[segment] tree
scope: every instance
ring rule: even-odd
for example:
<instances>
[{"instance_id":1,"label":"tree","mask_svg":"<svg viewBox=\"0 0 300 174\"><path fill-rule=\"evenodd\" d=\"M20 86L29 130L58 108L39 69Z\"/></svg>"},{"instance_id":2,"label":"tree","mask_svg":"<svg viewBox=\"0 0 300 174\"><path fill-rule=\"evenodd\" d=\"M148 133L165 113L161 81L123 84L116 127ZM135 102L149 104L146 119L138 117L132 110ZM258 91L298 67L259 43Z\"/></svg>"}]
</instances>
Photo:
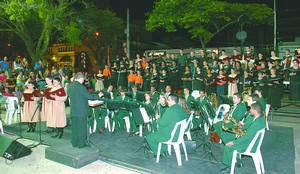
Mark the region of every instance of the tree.
<instances>
[{"instance_id":1,"label":"tree","mask_svg":"<svg viewBox=\"0 0 300 174\"><path fill-rule=\"evenodd\" d=\"M73 44L83 44L92 52L94 56L97 61L98 65L102 65L105 60L105 54L106 50L102 48L107 48L111 46L116 43L118 37L122 36L123 26L123 22L120 18L116 17L116 14L108 10L98 10L91 7L86 9L77 15L80 21L72 22L67 26L62 38L64 40L70 41Z\"/></svg>"},{"instance_id":2,"label":"tree","mask_svg":"<svg viewBox=\"0 0 300 174\"><path fill-rule=\"evenodd\" d=\"M65 23L69 24L68 20L73 20L73 18L76 13L75 7L79 7L81 4L84 7L88 5L84 0L4 0L0 2L0 32L11 32L17 35L23 41L30 56L33 62L43 58L44 55L47 50L52 35L57 32L60 32L66 28Z\"/></svg>"},{"instance_id":3,"label":"tree","mask_svg":"<svg viewBox=\"0 0 300 174\"><path fill-rule=\"evenodd\" d=\"M251 4L231 3L214 0L160 0L155 3L153 11L147 14L148 18L146 22L146 30L153 31L158 28L164 28L168 32L175 32L178 27L186 29L190 33L192 38L198 38L204 50L207 44L213 37L224 29L233 24L246 25L250 25L269 24L272 20L273 10L265 5L257 4Z\"/></svg>"}]
</instances>

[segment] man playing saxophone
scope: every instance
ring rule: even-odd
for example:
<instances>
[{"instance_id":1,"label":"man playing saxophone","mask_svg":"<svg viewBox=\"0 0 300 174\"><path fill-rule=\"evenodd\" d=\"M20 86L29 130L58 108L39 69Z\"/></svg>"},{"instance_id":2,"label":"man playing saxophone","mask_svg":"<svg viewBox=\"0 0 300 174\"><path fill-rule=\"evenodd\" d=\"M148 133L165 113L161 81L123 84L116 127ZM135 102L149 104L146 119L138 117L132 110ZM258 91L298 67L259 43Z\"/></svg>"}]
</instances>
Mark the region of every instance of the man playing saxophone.
<instances>
[{"instance_id":1,"label":"man playing saxophone","mask_svg":"<svg viewBox=\"0 0 300 174\"><path fill-rule=\"evenodd\" d=\"M236 120L232 121L235 123L235 127L230 129L226 127L222 127L223 129L219 135L222 140L224 144L226 144L231 141L236 140L234 139L239 138L244 135L249 127L252 123L254 118L251 114L250 111L250 106L254 103L259 103L259 99L258 96L254 95L253 96L249 96L247 102L248 107L244 121L237 122Z\"/></svg>"},{"instance_id":2,"label":"man playing saxophone","mask_svg":"<svg viewBox=\"0 0 300 174\"><path fill-rule=\"evenodd\" d=\"M249 126L245 135L240 138L234 140L227 143L226 142L226 146L224 146L224 150L222 162L223 163L225 167L221 170L221 172L226 173L230 173L231 161L232 161L233 153L234 150L243 151L245 151L258 131L263 129L266 126L264 118L262 116L262 109L260 104L258 103L253 103L250 110L252 117L253 115L253 120ZM240 159L237 159L237 164L242 164L241 161ZM252 148L256 149L257 144ZM237 166L242 167L242 165Z\"/></svg>"},{"instance_id":3,"label":"man playing saxophone","mask_svg":"<svg viewBox=\"0 0 300 174\"><path fill-rule=\"evenodd\" d=\"M234 106L232 106L231 110L228 115L228 118L226 118L222 121L218 122L215 124L214 125L215 130L220 136L223 131L223 127L230 129L234 128L235 126L236 128L235 123L232 122L232 120L236 121L236 123L240 121L244 118L246 112L246 108L245 104L241 102L242 100L241 94L237 93L236 92L233 96L233 100Z\"/></svg>"}]
</instances>

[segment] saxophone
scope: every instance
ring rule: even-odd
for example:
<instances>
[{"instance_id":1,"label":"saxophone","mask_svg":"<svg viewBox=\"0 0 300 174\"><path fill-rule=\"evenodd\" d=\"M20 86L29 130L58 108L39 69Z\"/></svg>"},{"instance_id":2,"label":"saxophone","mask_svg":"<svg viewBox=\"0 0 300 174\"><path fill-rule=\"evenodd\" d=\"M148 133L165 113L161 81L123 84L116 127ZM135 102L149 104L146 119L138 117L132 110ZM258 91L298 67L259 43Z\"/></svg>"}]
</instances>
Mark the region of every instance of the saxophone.
<instances>
[{"instance_id":1,"label":"saxophone","mask_svg":"<svg viewBox=\"0 0 300 174\"><path fill-rule=\"evenodd\" d=\"M225 126L225 122L223 122L222 127L223 130L227 132L230 132L236 134L236 137L239 138L245 134L246 132L246 130L242 130L242 128L241 130L242 124L235 119L230 115L233 113L227 114L228 113L224 114L223 119L224 117L223 121L228 120L234 123L235 127L233 128L226 128Z\"/></svg>"}]
</instances>

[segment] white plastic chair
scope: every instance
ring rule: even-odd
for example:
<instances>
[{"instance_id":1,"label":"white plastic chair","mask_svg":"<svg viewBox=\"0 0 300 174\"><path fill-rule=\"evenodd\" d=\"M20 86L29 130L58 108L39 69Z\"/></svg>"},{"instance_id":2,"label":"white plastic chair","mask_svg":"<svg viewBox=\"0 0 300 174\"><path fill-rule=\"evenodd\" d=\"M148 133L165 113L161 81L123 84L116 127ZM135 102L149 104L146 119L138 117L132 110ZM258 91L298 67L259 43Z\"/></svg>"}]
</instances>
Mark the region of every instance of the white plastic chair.
<instances>
[{"instance_id":1,"label":"white plastic chair","mask_svg":"<svg viewBox=\"0 0 300 174\"><path fill-rule=\"evenodd\" d=\"M127 133L130 133L130 121L129 116L126 116L123 118L125 123ZM112 132L114 132L115 128L115 121L113 121L112 126ZM130 117L132 113L130 111ZM115 115L114 113L113 116Z\"/></svg>"},{"instance_id":2,"label":"white plastic chair","mask_svg":"<svg viewBox=\"0 0 300 174\"><path fill-rule=\"evenodd\" d=\"M187 162L188 160L188 158L186 148L184 141L184 135L186 127L186 121L185 119L181 121L176 123L171 134L171 138L168 141L164 142L159 142L158 147L157 157L156 162L159 163L159 161L161 149L162 144L164 144L168 145L168 153L171 154L171 146L173 146L175 151L176 156L178 164L178 166L182 166L182 161L181 159L180 146L178 145L182 144L182 148L183 147L186 159ZM176 133L179 126L180 126L178 139L176 140L174 140L174 136Z\"/></svg>"},{"instance_id":3,"label":"white plastic chair","mask_svg":"<svg viewBox=\"0 0 300 174\"><path fill-rule=\"evenodd\" d=\"M0 134L4 134L4 129L3 128L2 121L0 119Z\"/></svg>"},{"instance_id":4,"label":"white plastic chair","mask_svg":"<svg viewBox=\"0 0 300 174\"><path fill-rule=\"evenodd\" d=\"M186 123L186 127L187 127L185 131L185 135L186 135L188 140L192 140L190 131L192 127L192 121L194 113L193 111L192 111L189 118L188 119Z\"/></svg>"},{"instance_id":5,"label":"white plastic chair","mask_svg":"<svg viewBox=\"0 0 300 174\"><path fill-rule=\"evenodd\" d=\"M265 132L265 128L257 132L255 136L249 145L245 152L239 152L236 150L233 151L233 154L231 166L231 174L234 174L235 164L237 160L236 159L238 154L240 155L251 156L254 162L257 174L265 173L263 161L260 148L264 137ZM251 152L253 147L254 146L256 142L259 137L260 137L259 142L258 144L255 152Z\"/></svg>"},{"instance_id":6,"label":"white plastic chair","mask_svg":"<svg viewBox=\"0 0 300 174\"><path fill-rule=\"evenodd\" d=\"M19 99L16 97L7 97L5 108L6 108L6 117L5 121L8 125L12 124L12 118L14 115L14 122L17 122L17 117L18 113L21 113L21 108L19 104Z\"/></svg>"},{"instance_id":7,"label":"white plastic chair","mask_svg":"<svg viewBox=\"0 0 300 174\"><path fill-rule=\"evenodd\" d=\"M225 109L223 110L223 114L230 112L229 111L230 109L230 105L228 104L221 104L218 108L216 112L216 115L213 122L214 124L218 122L223 120L223 116L222 114L222 117L220 118L218 118L219 112L220 114L221 108Z\"/></svg>"},{"instance_id":8,"label":"white plastic chair","mask_svg":"<svg viewBox=\"0 0 300 174\"><path fill-rule=\"evenodd\" d=\"M265 119L266 123L266 129L269 130L268 119L268 117L271 106L270 104L266 104L266 108L265 113L266 119L265 117L266 121Z\"/></svg>"}]
</instances>

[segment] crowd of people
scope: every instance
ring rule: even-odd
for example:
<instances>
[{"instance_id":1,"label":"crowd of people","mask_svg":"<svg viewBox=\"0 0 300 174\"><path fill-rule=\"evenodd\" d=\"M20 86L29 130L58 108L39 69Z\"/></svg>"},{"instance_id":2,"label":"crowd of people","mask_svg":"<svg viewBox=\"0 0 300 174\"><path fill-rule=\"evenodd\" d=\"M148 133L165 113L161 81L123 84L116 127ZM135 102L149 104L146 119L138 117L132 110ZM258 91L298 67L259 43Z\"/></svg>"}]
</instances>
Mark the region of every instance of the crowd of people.
<instances>
[{"instance_id":1,"label":"crowd of people","mask_svg":"<svg viewBox=\"0 0 300 174\"><path fill-rule=\"evenodd\" d=\"M192 121L194 129L202 127L205 121L198 108L208 103L216 108L225 101L221 96L228 96L233 98L233 104L229 119L217 123L213 126L225 145L223 160L225 167L223 171L228 172L231 164L232 151L236 149L241 150L245 149L252 139L257 131L265 127L263 116L266 106L266 100L275 109L280 108L284 85L283 81L289 81L290 91L289 99L298 101L300 97L300 81L299 56L292 57L288 48L284 57L278 58L275 51L271 51L271 56L267 58L260 52L257 58L252 52L250 47L246 47L246 53L241 56L236 49L231 56L227 55L226 50L222 50L221 54L218 58L216 52L211 52L210 58L203 50L198 58L192 51L188 57L181 48L178 55L170 55L146 58L138 55L134 59L128 56L113 61L112 66L106 65L96 73L91 75L86 72L73 73L66 67L61 67L58 71L54 66L51 71L44 67L42 61L35 62L33 71L29 70L26 63L16 58L13 71L7 65L7 58L0 62L1 68L0 79L3 95L8 96L18 95L23 103L23 115L22 122L28 122L28 132L35 132L36 121L45 121L48 128L47 132L54 132L52 138L62 138L66 120L65 103L70 104L71 108L72 130L72 146L81 148L86 146L87 135L86 131L87 119L91 114L87 101L101 98L111 100L128 102L133 101L145 108L152 121L151 132L146 139L154 155L166 155L167 150L166 145L162 147L161 154L157 154L158 142L167 141L176 123L187 118L192 113L196 113ZM119 108L114 110L113 120L119 129L125 129L124 117L129 116L129 110L125 108ZM104 119L107 115L107 108L99 107L94 114L97 121L97 129L101 134L104 129ZM231 118L240 123L239 127L247 133L240 138L226 130L237 126ZM10 93L7 82L7 77L12 77L14 72L16 76L16 85L14 93ZM139 130L134 118L130 117L130 130L133 135L137 135ZM197 91L197 97L192 96L192 91ZM39 109L41 109L41 116L39 117ZM94 93L87 92L91 89Z\"/></svg>"}]
</instances>

